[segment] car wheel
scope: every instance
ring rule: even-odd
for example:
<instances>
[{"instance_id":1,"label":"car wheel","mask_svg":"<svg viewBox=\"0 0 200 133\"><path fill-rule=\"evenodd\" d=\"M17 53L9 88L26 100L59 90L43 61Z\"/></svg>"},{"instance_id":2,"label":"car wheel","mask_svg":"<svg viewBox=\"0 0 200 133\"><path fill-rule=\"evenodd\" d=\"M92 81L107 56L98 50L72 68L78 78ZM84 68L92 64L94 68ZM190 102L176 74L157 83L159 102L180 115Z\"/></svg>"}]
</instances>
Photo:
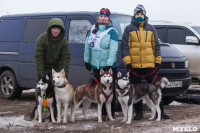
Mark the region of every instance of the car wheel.
<instances>
[{"instance_id":1,"label":"car wheel","mask_svg":"<svg viewBox=\"0 0 200 133\"><path fill-rule=\"evenodd\" d=\"M4 71L0 76L0 94L2 98L9 99L19 98L21 96L22 92L21 88L20 90L17 84L15 75L10 71Z\"/></svg>"},{"instance_id":2,"label":"car wheel","mask_svg":"<svg viewBox=\"0 0 200 133\"><path fill-rule=\"evenodd\" d=\"M163 97L163 103L164 105L168 105L172 103L176 97L177 96L165 96L167 97Z\"/></svg>"}]
</instances>

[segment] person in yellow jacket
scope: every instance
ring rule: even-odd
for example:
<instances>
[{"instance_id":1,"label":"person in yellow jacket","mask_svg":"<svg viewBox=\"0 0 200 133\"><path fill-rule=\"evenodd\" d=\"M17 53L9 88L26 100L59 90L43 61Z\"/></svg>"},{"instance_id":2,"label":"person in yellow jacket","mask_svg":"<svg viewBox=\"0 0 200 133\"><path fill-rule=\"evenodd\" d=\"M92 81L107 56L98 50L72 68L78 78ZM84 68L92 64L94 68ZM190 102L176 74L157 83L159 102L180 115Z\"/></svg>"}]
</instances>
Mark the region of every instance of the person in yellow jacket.
<instances>
[{"instance_id":1,"label":"person in yellow jacket","mask_svg":"<svg viewBox=\"0 0 200 133\"><path fill-rule=\"evenodd\" d=\"M158 70L161 63L162 59L160 51L160 46L158 38L157 33L154 26L148 24L148 17L146 16L146 12L144 7L143 5L139 5L135 8L134 12L134 16L132 18L131 24L126 27L124 31L122 40L121 45L121 53L123 61L126 66L128 71L130 71L130 83L133 84L140 84L142 80L142 77L146 79L148 83L155 83L158 74ZM136 114L136 115L133 120L139 120L143 118L143 107L142 100L135 104L134 103L134 107ZM161 99L160 109L161 107L161 117L165 119L169 119L169 116L164 112L163 103Z\"/></svg>"}]
</instances>

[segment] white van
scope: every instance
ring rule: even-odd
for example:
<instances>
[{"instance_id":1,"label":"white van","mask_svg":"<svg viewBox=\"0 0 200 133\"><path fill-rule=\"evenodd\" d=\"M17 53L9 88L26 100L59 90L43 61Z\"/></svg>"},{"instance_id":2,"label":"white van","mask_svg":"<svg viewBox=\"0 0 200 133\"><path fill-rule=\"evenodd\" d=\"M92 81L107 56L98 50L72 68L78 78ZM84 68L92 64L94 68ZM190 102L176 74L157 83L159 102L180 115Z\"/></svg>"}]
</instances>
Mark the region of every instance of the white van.
<instances>
[{"instance_id":1,"label":"white van","mask_svg":"<svg viewBox=\"0 0 200 133\"><path fill-rule=\"evenodd\" d=\"M196 79L200 80L200 26L196 26L188 23L174 23L166 21L151 21L153 22L149 22L154 25L157 31L158 35L162 42L169 43L173 45L175 47L184 55L188 58L189 63L190 77L191 75L192 79Z\"/></svg>"}]
</instances>

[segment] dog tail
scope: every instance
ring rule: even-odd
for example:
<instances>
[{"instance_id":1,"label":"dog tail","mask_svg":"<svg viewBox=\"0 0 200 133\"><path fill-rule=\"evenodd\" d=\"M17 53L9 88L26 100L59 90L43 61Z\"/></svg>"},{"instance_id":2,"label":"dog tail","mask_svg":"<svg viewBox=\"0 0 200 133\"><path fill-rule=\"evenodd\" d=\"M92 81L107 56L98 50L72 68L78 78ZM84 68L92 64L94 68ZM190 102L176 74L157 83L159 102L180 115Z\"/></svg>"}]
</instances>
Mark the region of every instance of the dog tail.
<instances>
[{"instance_id":1,"label":"dog tail","mask_svg":"<svg viewBox=\"0 0 200 133\"><path fill-rule=\"evenodd\" d=\"M160 85L161 89L165 88L169 85L169 81L166 77L162 77L160 81Z\"/></svg>"}]
</instances>

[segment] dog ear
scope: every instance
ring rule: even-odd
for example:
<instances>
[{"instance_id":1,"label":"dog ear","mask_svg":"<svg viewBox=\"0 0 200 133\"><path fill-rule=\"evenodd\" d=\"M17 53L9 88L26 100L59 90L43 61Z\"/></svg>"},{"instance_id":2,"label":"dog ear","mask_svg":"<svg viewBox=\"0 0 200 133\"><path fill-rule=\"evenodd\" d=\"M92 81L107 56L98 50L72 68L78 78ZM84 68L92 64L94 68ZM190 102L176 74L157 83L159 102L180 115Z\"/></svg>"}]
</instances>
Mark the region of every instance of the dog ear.
<instances>
[{"instance_id":1,"label":"dog ear","mask_svg":"<svg viewBox=\"0 0 200 133\"><path fill-rule=\"evenodd\" d=\"M102 68L100 71L100 76L104 71Z\"/></svg>"},{"instance_id":2,"label":"dog ear","mask_svg":"<svg viewBox=\"0 0 200 133\"><path fill-rule=\"evenodd\" d=\"M112 68L110 68L109 71L110 74L113 74Z\"/></svg>"},{"instance_id":3,"label":"dog ear","mask_svg":"<svg viewBox=\"0 0 200 133\"><path fill-rule=\"evenodd\" d=\"M48 80L49 80L49 75L48 77L47 73L45 78Z\"/></svg>"},{"instance_id":4,"label":"dog ear","mask_svg":"<svg viewBox=\"0 0 200 133\"><path fill-rule=\"evenodd\" d=\"M129 77L130 73L128 71L126 75L128 76L126 77Z\"/></svg>"},{"instance_id":5,"label":"dog ear","mask_svg":"<svg viewBox=\"0 0 200 133\"><path fill-rule=\"evenodd\" d=\"M64 77L65 76L65 72L63 68L61 71L61 73Z\"/></svg>"},{"instance_id":6,"label":"dog ear","mask_svg":"<svg viewBox=\"0 0 200 133\"><path fill-rule=\"evenodd\" d=\"M117 75L118 78L122 77L120 76L122 75L120 71L119 71Z\"/></svg>"},{"instance_id":7,"label":"dog ear","mask_svg":"<svg viewBox=\"0 0 200 133\"><path fill-rule=\"evenodd\" d=\"M54 75L55 71L52 67L52 75Z\"/></svg>"}]
</instances>

